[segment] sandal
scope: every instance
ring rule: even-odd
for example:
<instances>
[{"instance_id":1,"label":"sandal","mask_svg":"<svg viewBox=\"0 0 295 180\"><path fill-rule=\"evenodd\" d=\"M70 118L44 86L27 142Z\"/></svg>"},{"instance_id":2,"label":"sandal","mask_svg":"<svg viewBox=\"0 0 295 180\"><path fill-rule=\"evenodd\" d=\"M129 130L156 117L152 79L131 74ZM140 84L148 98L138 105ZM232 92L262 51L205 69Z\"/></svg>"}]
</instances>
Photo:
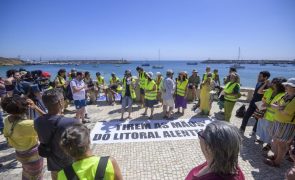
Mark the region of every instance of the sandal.
<instances>
[{"instance_id":1,"label":"sandal","mask_svg":"<svg viewBox=\"0 0 295 180\"><path fill-rule=\"evenodd\" d=\"M146 116L147 114L148 113L143 113L140 115Z\"/></svg>"},{"instance_id":2,"label":"sandal","mask_svg":"<svg viewBox=\"0 0 295 180\"><path fill-rule=\"evenodd\" d=\"M90 121L86 120L82 121L83 124L90 123Z\"/></svg>"},{"instance_id":3,"label":"sandal","mask_svg":"<svg viewBox=\"0 0 295 180\"><path fill-rule=\"evenodd\" d=\"M270 155L270 156L267 154L263 154L263 156L267 159L274 160L275 158L275 156L274 155Z\"/></svg>"},{"instance_id":4,"label":"sandal","mask_svg":"<svg viewBox=\"0 0 295 180\"><path fill-rule=\"evenodd\" d=\"M279 164L275 164L274 160L267 159L266 158L263 162L268 165L272 167L279 167L280 165Z\"/></svg>"},{"instance_id":5,"label":"sandal","mask_svg":"<svg viewBox=\"0 0 295 180\"><path fill-rule=\"evenodd\" d=\"M262 151L267 151L271 150L271 145L268 144L262 148Z\"/></svg>"}]
</instances>

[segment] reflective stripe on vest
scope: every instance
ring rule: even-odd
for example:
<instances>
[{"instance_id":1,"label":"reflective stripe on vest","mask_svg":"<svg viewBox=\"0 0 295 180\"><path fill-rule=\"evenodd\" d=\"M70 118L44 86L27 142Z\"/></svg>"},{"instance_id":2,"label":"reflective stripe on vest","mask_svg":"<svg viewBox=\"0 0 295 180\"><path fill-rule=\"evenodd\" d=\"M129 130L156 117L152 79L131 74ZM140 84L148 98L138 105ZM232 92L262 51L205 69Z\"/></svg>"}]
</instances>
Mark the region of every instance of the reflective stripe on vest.
<instances>
[{"instance_id":1,"label":"reflective stripe on vest","mask_svg":"<svg viewBox=\"0 0 295 180\"><path fill-rule=\"evenodd\" d=\"M161 84L163 79L162 76L159 78L157 77L155 80L155 81L157 85L157 88L159 91L160 85Z\"/></svg>"},{"instance_id":2,"label":"reflective stripe on vest","mask_svg":"<svg viewBox=\"0 0 295 180\"><path fill-rule=\"evenodd\" d=\"M140 73L139 74L139 84L140 88L144 88L146 84L147 79L146 79L144 74L146 73L142 72Z\"/></svg>"},{"instance_id":3,"label":"reflective stripe on vest","mask_svg":"<svg viewBox=\"0 0 295 180\"><path fill-rule=\"evenodd\" d=\"M271 121L275 120L274 119L275 111L271 106L267 106L266 111L264 115L264 119ZM266 97L269 102L266 103L270 105L277 101L284 96L285 93L281 93L277 94L271 101L272 92L271 94L267 94Z\"/></svg>"},{"instance_id":4,"label":"reflective stripe on vest","mask_svg":"<svg viewBox=\"0 0 295 180\"><path fill-rule=\"evenodd\" d=\"M136 94L134 89L132 85L133 84L135 84L135 80L134 79L130 80L132 81L132 84L129 85L129 89L131 96L132 99L135 99L136 98ZM126 91L126 78L123 78L122 82L123 80L122 98L123 96L124 98Z\"/></svg>"},{"instance_id":5,"label":"reflective stripe on vest","mask_svg":"<svg viewBox=\"0 0 295 180\"><path fill-rule=\"evenodd\" d=\"M97 85L102 85L104 80L104 77L100 76L101 77L97 77Z\"/></svg>"},{"instance_id":6,"label":"reflective stripe on vest","mask_svg":"<svg viewBox=\"0 0 295 180\"><path fill-rule=\"evenodd\" d=\"M154 80L151 80L149 83L148 81L145 87L146 90L148 90L148 92L145 92L145 99L150 100L155 100L157 99L157 86L156 88L156 90L153 90L153 87L158 85L156 85L156 84Z\"/></svg>"},{"instance_id":7,"label":"reflective stripe on vest","mask_svg":"<svg viewBox=\"0 0 295 180\"><path fill-rule=\"evenodd\" d=\"M206 81L208 74L207 72L203 74L203 81Z\"/></svg>"},{"instance_id":8,"label":"reflective stripe on vest","mask_svg":"<svg viewBox=\"0 0 295 180\"><path fill-rule=\"evenodd\" d=\"M236 96L232 95L230 94L232 94L234 89L236 86L236 85L241 86L237 83L228 82L225 87L224 89L225 90L223 91L229 95L225 95L224 98L229 101L233 101L233 102L237 101L238 98Z\"/></svg>"},{"instance_id":9,"label":"reflective stripe on vest","mask_svg":"<svg viewBox=\"0 0 295 180\"><path fill-rule=\"evenodd\" d=\"M185 96L185 93L188 82L187 78L186 80L181 82L178 80L177 81L177 92L176 90L177 94L177 95L181 96Z\"/></svg>"}]
</instances>

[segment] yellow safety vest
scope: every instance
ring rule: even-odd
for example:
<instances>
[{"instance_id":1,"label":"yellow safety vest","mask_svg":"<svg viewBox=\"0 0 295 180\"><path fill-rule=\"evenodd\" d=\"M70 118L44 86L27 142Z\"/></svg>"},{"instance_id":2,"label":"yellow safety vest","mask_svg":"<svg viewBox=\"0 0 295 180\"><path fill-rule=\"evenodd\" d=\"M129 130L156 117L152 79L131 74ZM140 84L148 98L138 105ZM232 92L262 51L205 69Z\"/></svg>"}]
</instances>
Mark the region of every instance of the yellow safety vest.
<instances>
[{"instance_id":1,"label":"yellow safety vest","mask_svg":"<svg viewBox=\"0 0 295 180\"><path fill-rule=\"evenodd\" d=\"M140 88L143 88L144 90L147 80L147 79L144 74L145 74L145 72L141 72L140 74L139 72L139 84Z\"/></svg>"},{"instance_id":2,"label":"yellow safety vest","mask_svg":"<svg viewBox=\"0 0 295 180\"><path fill-rule=\"evenodd\" d=\"M136 98L136 94L134 88L133 89L133 84L135 84L135 81L132 77L132 84L129 85L129 89L131 96L132 99L135 99ZM126 89L126 78L123 78L123 84L122 97L125 97Z\"/></svg>"},{"instance_id":3,"label":"yellow safety vest","mask_svg":"<svg viewBox=\"0 0 295 180\"><path fill-rule=\"evenodd\" d=\"M284 98L285 94L286 96L286 92L277 102L280 106L284 107L283 111L285 111L288 113L284 113L276 109L275 112L275 120L282 123L295 124L295 108L294 110L295 104L295 100L294 96L293 99L288 101L285 101Z\"/></svg>"},{"instance_id":4,"label":"yellow safety vest","mask_svg":"<svg viewBox=\"0 0 295 180\"><path fill-rule=\"evenodd\" d=\"M271 121L275 120L274 119L275 111L276 110L272 108L271 105L272 104L277 101L284 96L285 93L280 93L276 95L276 96L272 98L274 99L271 99L273 93L273 89L269 88L269 90L268 88L264 94L263 98L265 102L267 105L266 111L264 115L264 119Z\"/></svg>"},{"instance_id":5,"label":"yellow safety vest","mask_svg":"<svg viewBox=\"0 0 295 180\"><path fill-rule=\"evenodd\" d=\"M162 76L159 78L157 77L155 80L155 81L157 85L157 88L159 91L160 85L163 79Z\"/></svg>"},{"instance_id":6,"label":"yellow safety vest","mask_svg":"<svg viewBox=\"0 0 295 180\"><path fill-rule=\"evenodd\" d=\"M104 77L100 76L98 77L97 78L97 85L99 86L104 84Z\"/></svg>"},{"instance_id":7,"label":"yellow safety vest","mask_svg":"<svg viewBox=\"0 0 295 180\"><path fill-rule=\"evenodd\" d=\"M217 74L215 73L212 74L212 78L215 82L216 79L214 79L218 76L218 72Z\"/></svg>"},{"instance_id":8,"label":"yellow safety vest","mask_svg":"<svg viewBox=\"0 0 295 180\"><path fill-rule=\"evenodd\" d=\"M225 87L224 90L225 94L226 93L228 94L224 96L225 100L232 101L232 102L236 102L238 98L236 96L232 95L230 94L232 94L234 89L236 86L237 84L239 88L241 86L237 83L228 82Z\"/></svg>"},{"instance_id":9,"label":"yellow safety vest","mask_svg":"<svg viewBox=\"0 0 295 180\"><path fill-rule=\"evenodd\" d=\"M145 99L150 100L156 100L157 98L157 88L156 86L156 90L153 90L154 85L155 85L157 86L154 80L151 80L149 83L148 81L145 87L145 90L148 90L148 92L145 92Z\"/></svg>"},{"instance_id":10,"label":"yellow safety vest","mask_svg":"<svg viewBox=\"0 0 295 180\"><path fill-rule=\"evenodd\" d=\"M78 177L79 179L84 180L94 179L96 175L97 167L99 163L100 159L100 157L93 156L74 162L72 165L74 171ZM107 163L106 170L105 168L104 180L114 180L115 178L115 173L113 165L110 159L109 159ZM60 170L58 173L58 180L67 180L64 170Z\"/></svg>"},{"instance_id":11,"label":"yellow safety vest","mask_svg":"<svg viewBox=\"0 0 295 180\"><path fill-rule=\"evenodd\" d=\"M122 91L122 86L118 84L120 81L120 80L117 76L115 80L112 79L114 78L110 78L110 84L117 84L117 91Z\"/></svg>"},{"instance_id":12,"label":"yellow safety vest","mask_svg":"<svg viewBox=\"0 0 295 180\"><path fill-rule=\"evenodd\" d=\"M187 78L186 80L181 82L178 80L177 81L177 87L176 94L180 96L185 96L185 92L187 87L188 82Z\"/></svg>"},{"instance_id":13,"label":"yellow safety vest","mask_svg":"<svg viewBox=\"0 0 295 180\"><path fill-rule=\"evenodd\" d=\"M207 79L208 73L207 72L203 74L203 81L205 81Z\"/></svg>"}]
</instances>

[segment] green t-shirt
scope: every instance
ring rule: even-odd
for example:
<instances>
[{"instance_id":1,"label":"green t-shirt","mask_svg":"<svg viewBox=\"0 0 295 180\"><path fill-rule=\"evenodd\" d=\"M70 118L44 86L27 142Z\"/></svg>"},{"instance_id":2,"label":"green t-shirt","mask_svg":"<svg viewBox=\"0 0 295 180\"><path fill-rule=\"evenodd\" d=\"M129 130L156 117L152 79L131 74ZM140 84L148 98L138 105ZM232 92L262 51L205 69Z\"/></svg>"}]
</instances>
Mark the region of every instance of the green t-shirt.
<instances>
[{"instance_id":1,"label":"green t-shirt","mask_svg":"<svg viewBox=\"0 0 295 180\"><path fill-rule=\"evenodd\" d=\"M92 156L75 162L72 165L73 168L75 172L79 179L80 180L92 180L95 178L96 172L100 158L101 157ZM113 166L111 160L108 160L108 161L105 173L104 180L113 180L115 179L115 175ZM58 180L67 180L67 179L63 170L62 170L58 172Z\"/></svg>"}]
</instances>

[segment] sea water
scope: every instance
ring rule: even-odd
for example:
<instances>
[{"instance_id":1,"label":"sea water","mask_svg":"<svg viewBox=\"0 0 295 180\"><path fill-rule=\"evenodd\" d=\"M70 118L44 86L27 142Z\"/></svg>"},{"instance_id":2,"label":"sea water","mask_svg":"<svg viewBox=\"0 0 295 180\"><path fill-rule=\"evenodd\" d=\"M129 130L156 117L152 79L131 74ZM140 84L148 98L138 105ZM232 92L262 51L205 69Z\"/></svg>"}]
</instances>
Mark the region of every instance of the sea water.
<instances>
[{"instance_id":1,"label":"sea water","mask_svg":"<svg viewBox=\"0 0 295 180\"><path fill-rule=\"evenodd\" d=\"M193 69L197 70L200 77L203 75L207 66L211 67L211 72L214 69L218 69L221 83L223 82L223 77L225 77L228 73L229 68L232 64L206 64L198 63L198 65L186 65L187 61L150 61L146 62L140 61L130 61L130 64L99 64L95 65L93 64L67 65L54 65L52 64L44 65L6 66L0 67L0 76L5 78L6 71L13 68L16 69L23 68L29 71L36 70L48 71L52 75L52 79L55 78L57 73L59 69L63 68L67 70L67 72L74 68L80 71L90 71L92 78L95 78L95 73L99 72L105 77L105 81L109 83L110 76L112 72L116 73L120 79L123 77L124 73L127 69L131 70L133 76L137 76L136 67L140 66L145 63L149 63L151 65L143 67L146 72L153 72L155 78L156 72L161 72L165 77L165 71L168 69L172 69L175 74L175 78L178 72L182 71L186 71L190 76ZM284 77L286 78L295 77L295 65L276 66L269 64L262 66L258 64L241 64L246 67L243 69L237 69L239 76L240 74L241 84L244 87L254 87L257 81L257 77L259 72L265 70L269 71L271 74L271 79L275 77ZM163 69L153 69L152 66L154 65L160 65L164 67Z\"/></svg>"}]
</instances>

